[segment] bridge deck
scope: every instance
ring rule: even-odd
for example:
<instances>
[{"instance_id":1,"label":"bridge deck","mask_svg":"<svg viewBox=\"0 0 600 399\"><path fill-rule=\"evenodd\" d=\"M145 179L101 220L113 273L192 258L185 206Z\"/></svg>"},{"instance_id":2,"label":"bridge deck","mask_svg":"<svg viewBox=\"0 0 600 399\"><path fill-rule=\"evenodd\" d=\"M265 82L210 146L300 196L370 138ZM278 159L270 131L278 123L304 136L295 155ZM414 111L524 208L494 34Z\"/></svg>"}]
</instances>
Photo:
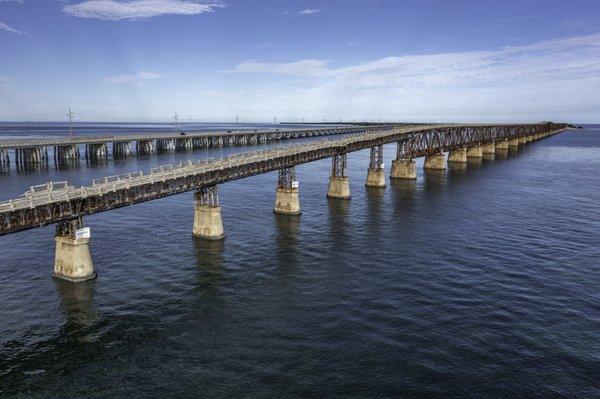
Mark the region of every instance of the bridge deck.
<instances>
[{"instance_id":1,"label":"bridge deck","mask_svg":"<svg viewBox=\"0 0 600 399\"><path fill-rule=\"evenodd\" d=\"M427 155L433 151L445 151L457 147L530 135L537 133L564 130L565 125L537 124L533 125L437 125L397 128L381 131L350 135L344 138L335 140L322 140L305 144L232 155L224 158L185 163L174 167L170 165L153 169L147 174L140 172L94 180L91 186L75 188L63 182L33 187L21 197L0 203L0 235L7 234L81 216L139 203L234 180L269 172L346 153L394 142L400 142L398 156L414 157Z\"/></svg>"},{"instance_id":2,"label":"bridge deck","mask_svg":"<svg viewBox=\"0 0 600 399\"><path fill-rule=\"evenodd\" d=\"M71 138L67 137L32 138L0 139L0 149L8 149L41 147L64 146L80 144L94 144L137 141L173 139L180 139L206 137L243 136L262 135L293 135L307 133L322 135L349 133L354 133L362 131L366 131L369 127L351 126L343 127L312 128L300 129L280 129L258 130L219 131L185 132L185 136L178 133L157 133L122 135L80 136Z\"/></svg>"}]
</instances>

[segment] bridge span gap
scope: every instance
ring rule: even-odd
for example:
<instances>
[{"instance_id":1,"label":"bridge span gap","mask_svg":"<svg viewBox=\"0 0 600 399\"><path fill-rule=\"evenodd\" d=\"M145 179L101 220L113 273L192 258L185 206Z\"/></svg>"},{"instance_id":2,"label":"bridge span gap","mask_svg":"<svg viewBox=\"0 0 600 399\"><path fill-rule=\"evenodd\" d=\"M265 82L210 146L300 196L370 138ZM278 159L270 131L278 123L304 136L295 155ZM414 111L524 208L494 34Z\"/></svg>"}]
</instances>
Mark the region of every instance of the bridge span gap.
<instances>
[{"instance_id":1,"label":"bridge span gap","mask_svg":"<svg viewBox=\"0 0 600 399\"><path fill-rule=\"evenodd\" d=\"M84 226L83 216L89 215L194 190L194 217L192 234L199 239L220 240L225 238L218 193L218 185L230 181L278 170L274 209L275 213L295 217L301 214L296 166L306 163L328 158L332 159L327 197L333 200L350 200L347 153L370 149L370 158L365 186L382 189L386 187L383 158L383 145L397 142L396 158L392 163L390 179L416 179L415 158L425 157L424 169L444 170L448 164L465 164L474 160L479 161L485 156L505 153L512 147L539 140L566 130L567 124L544 123L521 125L426 125L397 127L360 133L336 140L322 140L300 145L237 154L216 160L183 163L175 167L170 165L153 169L147 175L140 172L94 180L91 186L77 188L61 182L32 187L21 197L0 203L0 236L56 223L54 277L74 282L85 281L96 277L89 246L91 235L90 228ZM75 150L70 146L66 151L73 155ZM445 152L449 155L446 163Z\"/></svg>"}]
</instances>

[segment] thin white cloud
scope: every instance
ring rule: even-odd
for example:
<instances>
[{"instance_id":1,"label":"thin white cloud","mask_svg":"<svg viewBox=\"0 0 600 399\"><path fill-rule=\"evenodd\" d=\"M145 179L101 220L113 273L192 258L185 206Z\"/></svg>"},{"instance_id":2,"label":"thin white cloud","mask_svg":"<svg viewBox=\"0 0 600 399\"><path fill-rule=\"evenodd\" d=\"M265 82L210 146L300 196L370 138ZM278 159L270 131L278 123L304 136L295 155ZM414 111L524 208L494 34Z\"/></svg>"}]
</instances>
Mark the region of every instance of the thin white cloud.
<instances>
[{"instance_id":1,"label":"thin white cloud","mask_svg":"<svg viewBox=\"0 0 600 399\"><path fill-rule=\"evenodd\" d=\"M311 109L323 114L356 115L410 115L421 118L434 116L448 120L473 119L473 115L479 115L479 120L509 118L511 114L517 119L541 117L553 112L559 118L567 113L582 113L600 107L600 45L600 32L590 35L543 41L527 45L506 47L493 50L432 54L420 54L388 57L346 67L336 67L324 60L304 60L282 63L265 63L254 61L243 61L232 70L237 73L260 73L273 76L273 80L261 80L262 87L272 82L271 90L264 90L264 97L252 99L253 106L280 112L293 108L310 115Z\"/></svg>"},{"instance_id":2,"label":"thin white cloud","mask_svg":"<svg viewBox=\"0 0 600 399\"><path fill-rule=\"evenodd\" d=\"M122 74L106 78L107 82L118 84L122 84L145 85L149 81L159 79L163 77L160 74L152 72L147 72L143 71L136 74Z\"/></svg>"},{"instance_id":3,"label":"thin white cloud","mask_svg":"<svg viewBox=\"0 0 600 399\"><path fill-rule=\"evenodd\" d=\"M516 17L504 18L497 21L503 23L506 22L511 22L516 21L533 19L541 17L541 15L539 14L531 14L533 15L519 16Z\"/></svg>"},{"instance_id":4,"label":"thin white cloud","mask_svg":"<svg viewBox=\"0 0 600 399\"><path fill-rule=\"evenodd\" d=\"M306 9L299 11L298 14L303 15L312 15L321 12L321 10L319 9Z\"/></svg>"},{"instance_id":5,"label":"thin white cloud","mask_svg":"<svg viewBox=\"0 0 600 399\"><path fill-rule=\"evenodd\" d=\"M227 72L242 73L262 73L273 74L296 75L318 75L326 72L327 61L319 60L304 60L295 62L283 63L264 63L248 60L239 64L232 70Z\"/></svg>"},{"instance_id":6,"label":"thin white cloud","mask_svg":"<svg viewBox=\"0 0 600 399\"><path fill-rule=\"evenodd\" d=\"M193 15L214 12L216 8L224 7L225 5L222 1L218 0L110 0L88 0L79 3L65 6L62 11L66 14L77 17L115 21L121 20L144 19L165 15Z\"/></svg>"},{"instance_id":7,"label":"thin white cloud","mask_svg":"<svg viewBox=\"0 0 600 399\"><path fill-rule=\"evenodd\" d=\"M30 36L26 33L13 28L10 26L2 22L0 22L0 30L2 30L10 33L26 36Z\"/></svg>"},{"instance_id":8,"label":"thin white cloud","mask_svg":"<svg viewBox=\"0 0 600 399\"><path fill-rule=\"evenodd\" d=\"M7 88L11 87L10 80L5 76L0 75L0 88Z\"/></svg>"}]
</instances>

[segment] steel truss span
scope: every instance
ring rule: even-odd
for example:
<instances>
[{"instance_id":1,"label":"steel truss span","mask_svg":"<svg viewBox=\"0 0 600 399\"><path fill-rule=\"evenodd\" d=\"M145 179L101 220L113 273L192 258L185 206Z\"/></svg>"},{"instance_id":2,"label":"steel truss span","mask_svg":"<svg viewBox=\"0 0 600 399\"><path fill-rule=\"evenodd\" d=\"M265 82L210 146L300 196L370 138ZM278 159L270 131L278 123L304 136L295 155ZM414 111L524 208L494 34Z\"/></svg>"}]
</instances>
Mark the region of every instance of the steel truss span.
<instances>
[{"instance_id":1,"label":"steel truss span","mask_svg":"<svg viewBox=\"0 0 600 399\"><path fill-rule=\"evenodd\" d=\"M177 166L170 165L152 169L147 175L140 172L94 180L92 185L84 187L71 187L66 182L52 183L33 187L19 198L0 203L0 236L126 206L156 199L273 171L292 168L297 165L337 156L394 142L398 143L398 159L410 159L444 151L496 142L539 134L553 133L566 129L566 124L545 123L521 125L426 125L398 127L351 135L335 140L326 139L305 144L232 155L225 158L183 163Z\"/></svg>"}]
</instances>

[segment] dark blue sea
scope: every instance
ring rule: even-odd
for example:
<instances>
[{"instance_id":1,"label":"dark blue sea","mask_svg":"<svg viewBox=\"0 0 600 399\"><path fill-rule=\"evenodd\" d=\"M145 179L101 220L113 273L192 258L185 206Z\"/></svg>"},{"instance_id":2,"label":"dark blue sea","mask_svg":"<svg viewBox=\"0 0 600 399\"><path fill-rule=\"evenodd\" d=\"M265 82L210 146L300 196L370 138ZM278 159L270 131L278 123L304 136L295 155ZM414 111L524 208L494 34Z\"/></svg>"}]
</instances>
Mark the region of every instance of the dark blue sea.
<instances>
[{"instance_id":1,"label":"dark blue sea","mask_svg":"<svg viewBox=\"0 0 600 399\"><path fill-rule=\"evenodd\" d=\"M80 285L53 280L54 225L0 237L0 398L123 398L146 397L177 398L600 398L600 125L588 125L584 131L572 130L527 145L508 154L439 173L424 173L418 160L418 181L387 181L387 189L364 188L369 156L368 150L348 155L352 197L350 201L326 199L331 160L324 160L297 167L302 215L295 217L273 215L276 172L232 182L219 186L226 240L210 243L192 237L193 192L86 217L85 221L92 231L91 248L98 279ZM93 165L82 159L78 165L17 170L14 165L0 170L0 201L19 196L31 185L66 180L76 185L88 184L95 178L235 152L257 150L251 146L115 159ZM173 129L170 125L77 124L75 134L120 134ZM65 135L65 124L1 124L0 137ZM241 127L216 124L184 127L190 131ZM385 166L390 167L396 146L386 145Z\"/></svg>"}]
</instances>

